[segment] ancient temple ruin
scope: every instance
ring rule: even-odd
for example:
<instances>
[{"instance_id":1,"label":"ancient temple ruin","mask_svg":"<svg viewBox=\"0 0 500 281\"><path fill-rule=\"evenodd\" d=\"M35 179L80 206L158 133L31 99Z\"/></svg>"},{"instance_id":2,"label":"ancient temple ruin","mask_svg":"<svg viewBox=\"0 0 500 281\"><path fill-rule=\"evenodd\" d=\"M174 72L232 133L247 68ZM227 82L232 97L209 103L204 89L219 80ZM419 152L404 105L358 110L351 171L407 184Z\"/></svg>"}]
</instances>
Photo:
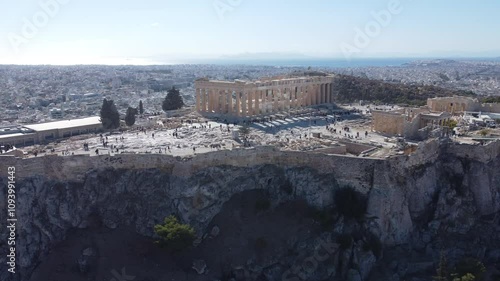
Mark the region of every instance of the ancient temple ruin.
<instances>
[{"instance_id":1,"label":"ancient temple ruin","mask_svg":"<svg viewBox=\"0 0 500 281\"><path fill-rule=\"evenodd\" d=\"M196 96L196 110L201 113L221 114L239 117L245 117L256 116L275 113L292 109L307 107L315 105L333 103L333 75L326 76L317 76L292 78L272 79L257 81L245 81L239 80L231 81L219 81L204 79L206 78L195 80Z\"/></svg>"}]
</instances>

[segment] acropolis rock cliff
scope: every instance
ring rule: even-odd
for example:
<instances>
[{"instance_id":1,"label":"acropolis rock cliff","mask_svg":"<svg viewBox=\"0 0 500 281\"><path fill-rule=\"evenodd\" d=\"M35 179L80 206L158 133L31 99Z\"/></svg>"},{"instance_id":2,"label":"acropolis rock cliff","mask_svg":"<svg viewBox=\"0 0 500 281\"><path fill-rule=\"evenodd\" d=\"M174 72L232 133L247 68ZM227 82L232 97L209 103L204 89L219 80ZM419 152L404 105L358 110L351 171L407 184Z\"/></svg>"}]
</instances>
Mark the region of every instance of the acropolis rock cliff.
<instances>
[{"instance_id":1,"label":"acropolis rock cliff","mask_svg":"<svg viewBox=\"0 0 500 281\"><path fill-rule=\"evenodd\" d=\"M449 252L450 259L480 249L482 258L491 262L500 262L500 227L498 223L500 207L500 141L483 146L463 145L433 140L424 144L412 155L378 159L338 156L304 152L284 152L268 147L242 150L213 152L185 159L162 155L73 156L69 157L48 156L28 159L0 158L0 186L7 186L7 167L15 165L17 181L17 216L19 221L17 232L18 280L28 280L38 261L42 261L54 244L65 239L69 229L88 227L90 217L99 216L106 227L113 229L125 225L131 226L141 235L153 237L153 226L170 214L178 214L183 221L192 225L200 237L211 230L208 225L232 197L245 191L258 189L267 191L273 207L294 200L304 200L310 205L320 209L330 207L334 202L335 189L350 186L368 197L367 217L372 218L367 226L380 240L386 249L404 247L435 260L441 249L449 249L442 235L454 235L457 239L456 245L462 252ZM357 265L350 268L337 268L334 272L348 271L342 274L354 280L358 277L368 280L370 271L377 263L373 256L360 255L354 247L347 255L355 255L348 259ZM411 270L411 261L402 260L391 269L398 276L406 276ZM12 277L2 270L0 281ZM0 209L6 210L6 200L1 199ZM345 227L341 219L333 229ZM0 244L1 253L6 253L6 244ZM284 192L284 185L291 185L291 192ZM6 221L6 213L1 211L0 220ZM290 260L281 260L284 269ZM0 263L5 264L5 255L1 255ZM328 278L333 276L321 276L311 279ZM276 277L284 273L276 269ZM477 237L473 246L470 237ZM2 198L7 195L2 187ZM263 269L272 264L262 264ZM385 262L379 257L378 264ZM329 264L322 267L336 267Z\"/></svg>"}]
</instances>

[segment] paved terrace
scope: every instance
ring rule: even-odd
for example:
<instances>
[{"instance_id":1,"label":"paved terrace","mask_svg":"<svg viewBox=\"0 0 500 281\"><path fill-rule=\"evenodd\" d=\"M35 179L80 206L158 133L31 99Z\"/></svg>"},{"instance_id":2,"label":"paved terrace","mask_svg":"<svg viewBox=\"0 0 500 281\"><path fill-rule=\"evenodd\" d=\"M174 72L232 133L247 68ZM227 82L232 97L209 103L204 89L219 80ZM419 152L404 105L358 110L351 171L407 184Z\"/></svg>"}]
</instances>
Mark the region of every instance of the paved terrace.
<instances>
[{"instance_id":1,"label":"paved terrace","mask_svg":"<svg viewBox=\"0 0 500 281\"><path fill-rule=\"evenodd\" d=\"M387 142L387 138L372 132L370 120L365 111L352 113L348 115L340 112L349 110L356 111L356 107L347 107L333 112L313 110L297 112L288 116L277 114L247 123L229 123L222 119L217 121L206 119L195 113L185 116L181 120L161 118L150 120L139 120L137 128L118 134L104 134L101 138L99 134L77 136L42 146L32 146L21 149L30 152L38 151L37 155L54 154L62 156L75 155L86 155L95 156L99 155L134 154L164 154L183 157L191 157L195 155L220 150L230 150L248 147L267 146L274 146L286 151L311 151L335 146L337 142L348 141L382 148L374 152L372 156L382 158L394 152L395 141ZM249 128L249 134L242 135L238 132L244 126ZM32 152L26 157L35 157ZM88 149L84 149L84 144L88 144Z\"/></svg>"}]
</instances>

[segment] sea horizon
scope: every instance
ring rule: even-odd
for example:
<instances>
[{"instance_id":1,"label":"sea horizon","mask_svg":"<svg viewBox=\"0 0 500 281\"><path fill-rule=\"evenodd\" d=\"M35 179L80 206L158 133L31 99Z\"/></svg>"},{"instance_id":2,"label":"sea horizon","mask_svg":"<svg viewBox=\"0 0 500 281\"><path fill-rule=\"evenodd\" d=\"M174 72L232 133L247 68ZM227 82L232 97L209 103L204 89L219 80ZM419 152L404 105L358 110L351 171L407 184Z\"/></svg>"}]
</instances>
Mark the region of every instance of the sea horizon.
<instances>
[{"instance_id":1,"label":"sea horizon","mask_svg":"<svg viewBox=\"0 0 500 281\"><path fill-rule=\"evenodd\" d=\"M500 62L500 57L474 57L470 58L464 57L424 57L392 58L355 58L351 59L335 58L288 58L266 59L268 58L256 59L224 58L202 59L157 60L152 60L141 58L105 58L90 60L85 63L72 62L63 62L45 63L41 62L37 63L0 63L0 66L162 66L185 65L225 65L232 66L236 65L257 66L286 67L297 67L302 68L306 67L323 68L348 68L371 67L397 67L417 61L438 60L473 61L485 61Z\"/></svg>"}]
</instances>

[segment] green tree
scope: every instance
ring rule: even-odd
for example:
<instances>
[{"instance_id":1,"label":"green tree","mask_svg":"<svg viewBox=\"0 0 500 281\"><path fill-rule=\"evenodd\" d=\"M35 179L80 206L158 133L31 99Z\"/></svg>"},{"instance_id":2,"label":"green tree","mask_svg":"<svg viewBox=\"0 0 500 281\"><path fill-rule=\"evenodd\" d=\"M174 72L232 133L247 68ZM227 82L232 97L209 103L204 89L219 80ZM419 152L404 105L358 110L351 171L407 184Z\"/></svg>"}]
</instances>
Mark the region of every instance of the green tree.
<instances>
[{"instance_id":1,"label":"green tree","mask_svg":"<svg viewBox=\"0 0 500 281\"><path fill-rule=\"evenodd\" d=\"M476 279L474 275L470 273L467 273L467 274L459 278L458 277L453 279L453 281L475 281Z\"/></svg>"},{"instance_id":2,"label":"green tree","mask_svg":"<svg viewBox=\"0 0 500 281\"><path fill-rule=\"evenodd\" d=\"M440 259L439 266L436 271L437 275L433 277L434 280L439 281L448 281L449 279L448 267L447 263L447 259L443 251L442 251L440 255Z\"/></svg>"},{"instance_id":3,"label":"green tree","mask_svg":"<svg viewBox=\"0 0 500 281\"><path fill-rule=\"evenodd\" d=\"M195 233L194 229L190 226L186 224L181 224L174 215L172 215L165 218L163 224L155 225L154 228L155 233L161 238L157 243L171 251L180 251L187 248L192 245L192 244L195 239Z\"/></svg>"},{"instance_id":4,"label":"green tree","mask_svg":"<svg viewBox=\"0 0 500 281\"><path fill-rule=\"evenodd\" d=\"M454 129L458 124L459 123L455 120L451 120L451 119L444 123L444 126L446 126L450 128L450 129Z\"/></svg>"},{"instance_id":5,"label":"green tree","mask_svg":"<svg viewBox=\"0 0 500 281\"><path fill-rule=\"evenodd\" d=\"M481 136L485 137L491 132L487 129L484 129L479 132Z\"/></svg>"},{"instance_id":6,"label":"green tree","mask_svg":"<svg viewBox=\"0 0 500 281\"><path fill-rule=\"evenodd\" d=\"M139 114L141 114L141 116L144 112L143 104L142 100L140 100L139 105Z\"/></svg>"},{"instance_id":7,"label":"green tree","mask_svg":"<svg viewBox=\"0 0 500 281\"><path fill-rule=\"evenodd\" d=\"M474 258L465 258L457 263L455 268L455 272L454 276L458 276L461 278L465 277L469 274L470 274L478 280L480 280L486 270L486 269L482 262ZM468 279L458 279L461 280L470 280Z\"/></svg>"},{"instance_id":8,"label":"green tree","mask_svg":"<svg viewBox=\"0 0 500 281\"><path fill-rule=\"evenodd\" d=\"M240 135L241 136L246 137L250 132L250 130L248 126L247 125L243 125L245 126L240 127L238 131Z\"/></svg>"},{"instance_id":9,"label":"green tree","mask_svg":"<svg viewBox=\"0 0 500 281\"><path fill-rule=\"evenodd\" d=\"M135 120L135 116L137 113L137 109L130 107L128 107L125 118L126 125L128 126L132 126L135 124L136 118Z\"/></svg>"},{"instance_id":10,"label":"green tree","mask_svg":"<svg viewBox=\"0 0 500 281\"><path fill-rule=\"evenodd\" d=\"M113 101L114 100L110 100L104 99L103 102L100 112L101 121L103 125L104 129L115 129L119 127L120 125L120 119L118 111Z\"/></svg>"},{"instance_id":11,"label":"green tree","mask_svg":"<svg viewBox=\"0 0 500 281\"><path fill-rule=\"evenodd\" d=\"M173 89L168 90L167 95L164 100L162 105L162 109L166 112L166 111L175 110L182 108L184 104L181 94L180 96L180 91L174 87L171 88Z\"/></svg>"}]
</instances>

